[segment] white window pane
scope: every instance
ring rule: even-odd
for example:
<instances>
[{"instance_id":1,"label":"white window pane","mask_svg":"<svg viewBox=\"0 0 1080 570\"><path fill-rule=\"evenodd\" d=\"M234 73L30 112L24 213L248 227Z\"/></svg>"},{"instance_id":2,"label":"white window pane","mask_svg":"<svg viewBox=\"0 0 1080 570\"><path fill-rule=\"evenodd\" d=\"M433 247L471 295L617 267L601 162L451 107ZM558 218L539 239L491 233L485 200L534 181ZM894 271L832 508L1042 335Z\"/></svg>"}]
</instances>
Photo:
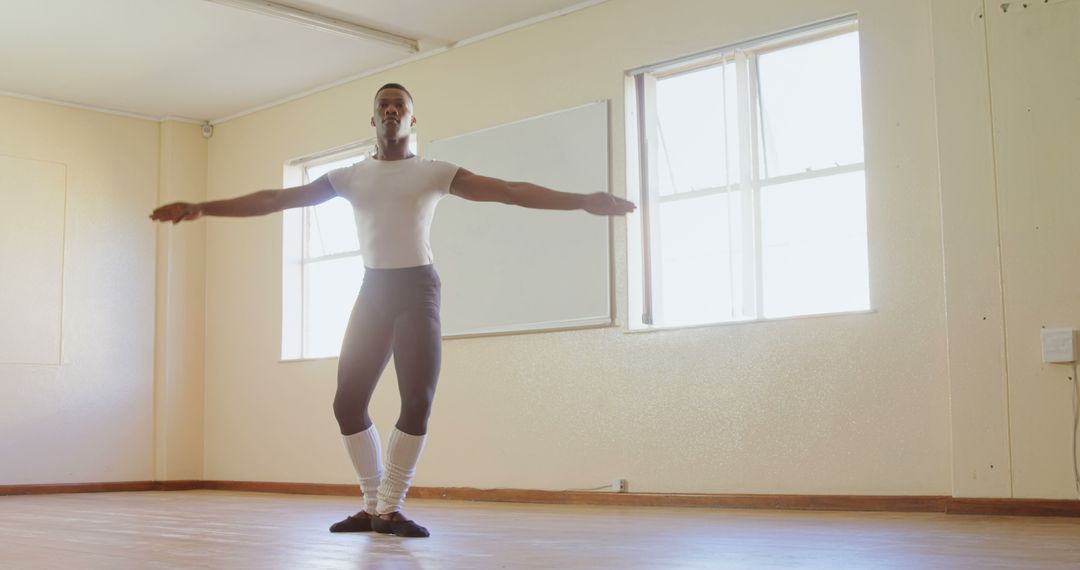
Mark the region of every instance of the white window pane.
<instances>
[{"instance_id":1,"label":"white window pane","mask_svg":"<svg viewBox=\"0 0 1080 570\"><path fill-rule=\"evenodd\" d=\"M761 178L768 178L836 166L863 162L863 136L860 69L857 31L822 40L762 54L758 59L758 67L761 101L761 128L765 154L761 161Z\"/></svg>"},{"instance_id":2,"label":"white window pane","mask_svg":"<svg viewBox=\"0 0 1080 570\"><path fill-rule=\"evenodd\" d=\"M770 318L869 309L869 280L868 269L864 172L849 173L766 187L761 190L764 316Z\"/></svg>"},{"instance_id":3,"label":"white window pane","mask_svg":"<svg viewBox=\"0 0 1080 570\"><path fill-rule=\"evenodd\" d=\"M307 209L307 230L305 234L305 257L315 257L358 250L359 246L353 209L351 203L340 197L335 197L328 201Z\"/></svg>"},{"instance_id":4,"label":"white window pane","mask_svg":"<svg viewBox=\"0 0 1080 570\"><path fill-rule=\"evenodd\" d=\"M304 313L305 327L304 358L338 356L347 322L364 276L363 260L357 255L344 258L309 263L304 265Z\"/></svg>"},{"instance_id":5,"label":"white window pane","mask_svg":"<svg viewBox=\"0 0 1080 570\"><path fill-rule=\"evenodd\" d=\"M336 169L350 166L365 159L365 155L361 154L344 158L331 162L314 166L306 167L307 182L314 181L323 175L331 171Z\"/></svg>"},{"instance_id":6,"label":"white window pane","mask_svg":"<svg viewBox=\"0 0 1080 570\"><path fill-rule=\"evenodd\" d=\"M663 196L703 189L721 187L738 178L738 157L736 146L728 146L725 141L737 143L738 127L736 116L735 75L731 64L712 67L658 80L656 87L657 118L658 130L657 137L659 194ZM725 102L725 79L728 89Z\"/></svg>"},{"instance_id":7,"label":"white window pane","mask_svg":"<svg viewBox=\"0 0 1080 570\"><path fill-rule=\"evenodd\" d=\"M730 195L720 194L660 203L661 245L661 302L664 327L729 321L734 320L741 297L742 275L741 230L739 222L740 200L737 192Z\"/></svg>"}]
</instances>

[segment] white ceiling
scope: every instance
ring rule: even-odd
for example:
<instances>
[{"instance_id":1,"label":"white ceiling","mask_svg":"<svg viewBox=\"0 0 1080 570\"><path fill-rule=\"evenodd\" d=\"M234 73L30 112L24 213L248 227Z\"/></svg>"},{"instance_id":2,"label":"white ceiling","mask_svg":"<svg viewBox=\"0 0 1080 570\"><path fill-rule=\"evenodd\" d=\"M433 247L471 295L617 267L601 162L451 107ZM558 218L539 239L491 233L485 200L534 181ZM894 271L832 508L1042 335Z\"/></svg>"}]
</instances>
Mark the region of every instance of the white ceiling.
<instances>
[{"instance_id":1,"label":"white ceiling","mask_svg":"<svg viewBox=\"0 0 1080 570\"><path fill-rule=\"evenodd\" d=\"M201 0L0 0L0 92L39 98L152 117L172 117L199 120L217 120L417 56L382 43L314 29L289 21ZM599 0L275 0L282 4L420 40L420 55L460 41L567 10L594 4Z\"/></svg>"}]
</instances>

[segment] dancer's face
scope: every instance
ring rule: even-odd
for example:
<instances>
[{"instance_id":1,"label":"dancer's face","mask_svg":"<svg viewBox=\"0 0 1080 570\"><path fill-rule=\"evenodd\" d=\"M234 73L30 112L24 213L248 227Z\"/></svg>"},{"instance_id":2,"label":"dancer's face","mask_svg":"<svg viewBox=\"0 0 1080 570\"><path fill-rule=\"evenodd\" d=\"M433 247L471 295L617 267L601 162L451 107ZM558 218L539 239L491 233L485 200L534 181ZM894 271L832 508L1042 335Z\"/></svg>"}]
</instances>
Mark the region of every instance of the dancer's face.
<instances>
[{"instance_id":1,"label":"dancer's face","mask_svg":"<svg viewBox=\"0 0 1080 570\"><path fill-rule=\"evenodd\" d=\"M376 134L380 140L399 140L408 137L415 122L413 114L413 104L408 94L402 90L388 87L377 94L374 104L374 114L371 120L372 126L376 128Z\"/></svg>"}]
</instances>

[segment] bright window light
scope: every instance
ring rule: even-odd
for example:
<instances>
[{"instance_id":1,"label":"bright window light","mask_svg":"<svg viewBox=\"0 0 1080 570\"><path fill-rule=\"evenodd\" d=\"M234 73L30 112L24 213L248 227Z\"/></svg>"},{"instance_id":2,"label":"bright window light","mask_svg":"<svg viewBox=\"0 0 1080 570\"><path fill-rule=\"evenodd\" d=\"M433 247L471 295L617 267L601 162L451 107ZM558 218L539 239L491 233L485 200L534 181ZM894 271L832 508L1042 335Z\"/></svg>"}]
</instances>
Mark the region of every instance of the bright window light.
<instances>
[{"instance_id":1,"label":"bright window light","mask_svg":"<svg viewBox=\"0 0 1080 570\"><path fill-rule=\"evenodd\" d=\"M762 232L761 230L764 316L770 318L851 311L870 308L869 302L864 177L862 171L797 181L767 187L761 190Z\"/></svg>"},{"instance_id":2,"label":"bright window light","mask_svg":"<svg viewBox=\"0 0 1080 570\"><path fill-rule=\"evenodd\" d=\"M756 60L760 89L761 138L765 151L761 165L761 177L765 179L863 162L863 134L858 43L858 34L854 32L761 54Z\"/></svg>"},{"instance_id":3,"label":"bright window light","mask_svg":"<svg viewBox=\"0 0 1080 570\"><path fill-rule=\"evenodd\" d=\"M642 296L631 303L643 310L634 327L693 325L869 310L870 305L858 31L851 19L667 64L654 66L635 75L639 154L633 179L641 181L642 228L631 232L631 241L641 244L641 257L631 266L643 285L633 288Z\"/></svg>"},{"instance_id":4,"label":"bright window light","mask_svg":"<svg viewBox=\"0 0 1080 570\"><path fill-rule=\"evenodd\" d=\"M338 355L346 326L364 274L352 206L345 198L336 197L319 205L285 211L283 222L283 296L282 360L334 357ZM293 162L286 166L286 186L302 185L313 181L335 169L349 166L365 159L373 148L369 142L329 154Z\"/></svg>"},{"instance_id":5,"label":"bright window light","mask_svg":"<svg viewBox=\"0 0 1080 570\"><path fill-rule=\"evenodd\" d=\"M285 211L283 219L283 277L282 360L290 360L335 357L339 355L348 321L364 276L364 263L360 252L353 208L350 202L339 196L318 205ZM285 187L306 184L336 169L350 166L367 159L375 149L373 140L287 163L285 170ZM415 136L410 141L410 149L416 153Z\"/></svg>"}]
</instances>

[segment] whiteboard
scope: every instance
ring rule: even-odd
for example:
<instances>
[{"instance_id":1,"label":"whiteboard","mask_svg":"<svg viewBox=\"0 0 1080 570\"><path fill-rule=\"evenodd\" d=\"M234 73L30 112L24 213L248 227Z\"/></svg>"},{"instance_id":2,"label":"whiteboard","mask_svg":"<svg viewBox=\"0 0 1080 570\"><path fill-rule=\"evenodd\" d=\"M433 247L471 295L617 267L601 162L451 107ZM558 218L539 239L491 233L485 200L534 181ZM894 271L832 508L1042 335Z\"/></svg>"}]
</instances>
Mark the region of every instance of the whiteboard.
<instances>
[{"instance_id":1,"label":"whiteboard","mask_svg":"<svg viewBox=\"0 0 1080 570\"><path fill-rule=\"evenodd\" d=\"M449 195L439 203L432 226L431 244L442 283L442 334L447 337L600 326L612 324L610 218L583 212L538 210L496 203L469 201ZM424 154L427 158L449 161L478 174L510 180L530 182L560 191L586 194L609 191L609 157L608 106L606 100L427 144Z\"/></svg>"}]
</instances>

